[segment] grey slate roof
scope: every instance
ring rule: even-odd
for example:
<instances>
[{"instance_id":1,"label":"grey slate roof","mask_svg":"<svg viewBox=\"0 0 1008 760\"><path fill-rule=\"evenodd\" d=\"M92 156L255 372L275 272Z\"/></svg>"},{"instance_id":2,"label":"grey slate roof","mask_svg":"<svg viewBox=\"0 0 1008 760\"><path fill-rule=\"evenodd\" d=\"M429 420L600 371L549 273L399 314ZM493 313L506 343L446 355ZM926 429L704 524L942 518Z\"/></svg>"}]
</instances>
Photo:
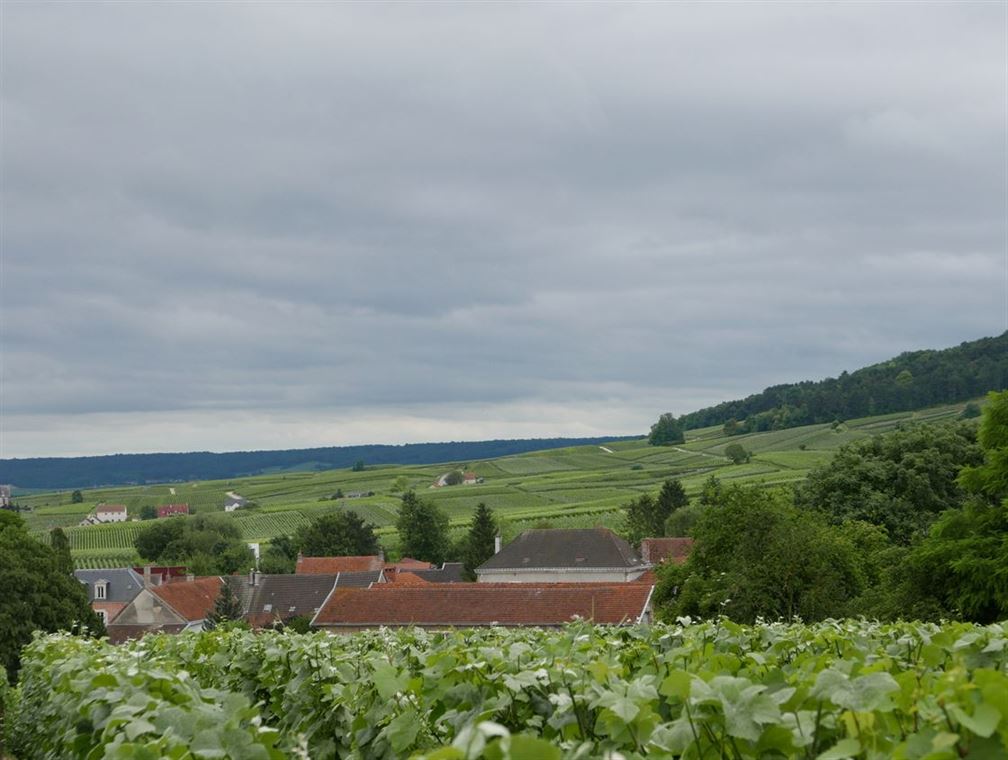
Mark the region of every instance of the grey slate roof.
<instances>
[{"instance_id":1,"label":"grey slate roof","mask_svg":"<svg viewBox=\"0 0 1008 760\"><path fill-rule=\"evenodd\" d=\"M248 575L230 576L226 579L241 602L244 612L254 625L262 625L279 618L284 620L301 615L313 616L334 588L352 587L365 588L381 580L381 571L329 574L258 574L255 586L250 586Z\"/></svg>"},{"instance_id":2,"label":"grey slate roof","mask_svg":"<svg viewBox=\"0 0 1008 760\"><path fill-rule=\"evenodd\" d=\"M106 598L101 601L130 603L143 587L143 578L131 568L110 568L108 569L83 569L74 571L75 578L87 586L89 602L94 601L94 584L101 580L107 581L106 592Z\"/></svg>"},{"instance_id":3,"label":"grey slate roof","mask_svg":"<svg viewBox=\"0 0 1008 760\"><path fill-rule=\"evenodd\" d=\"M446 563L440 568L425 570L411 570L405 571L411 573L430 583L453 583L466 582L463 575L464 567L463 563Z\"/></svg>"},{"instance_id":4,"label":"grey slate roof","mask_svg":"<svg viewBox=\"0 0 1008 760\"><path fill-rule=\"evenodd\" d=\"M647 566L626 541L606 528L584 529L551 529L527 530L479 567L476 571L545 568L613 568L628 569L643 568Z\"/></svg>"}]
</instances>

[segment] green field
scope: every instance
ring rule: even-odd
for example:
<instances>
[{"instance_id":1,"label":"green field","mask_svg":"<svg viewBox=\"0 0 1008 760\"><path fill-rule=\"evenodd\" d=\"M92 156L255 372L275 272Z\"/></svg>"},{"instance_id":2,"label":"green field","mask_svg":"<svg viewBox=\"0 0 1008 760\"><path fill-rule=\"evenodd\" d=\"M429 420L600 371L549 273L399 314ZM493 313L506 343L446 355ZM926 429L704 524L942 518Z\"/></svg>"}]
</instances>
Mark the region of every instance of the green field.
<instances>
[{"instance_id":1,"label":"green field","mask_svg":"<svg viewBox=\"0 0 1008 760\"><path fill-rule=\"evenodd\" d=\"M468 522L477 503L484 502L506 522L505 537L545 520L557 527L618 525L621 505L645 492L656 492L664 479L680 477L690 495L697 495L704 480L713 472L725 482L776 485L801 481L812 468L828 462L836 448L846 443L882 433L913 421L929 422L955 419L964 403L914 412L851 420L836 427L824 424L729 437L716 427L688 431L685 444L675 447L651 447L645 439L613 442L609 453L596 446L573 447L483 461L421 466L380 466L360 472L337 470L275 474L229 480L103 488L83 491L84 503L72 504L70 492L33 493L17 499L32 510L24 514L30 529L41 534L58 525L67 531L78 567L106 567L136 560L131 543L142 523L81 527L76 526L100 502L125 504L132 519L144 505L186 502L194 512L221 511L228 492L233 490L256 505L232 514L247 541L264 541L292 531L323 513L352 508L377 527L385 546L394 550L394 522L400 495L397 484L412 488L445 509L456 531ZM472 469L486 481L479 485L430 488L439 475L455 467ZM750 463L733 466L722 454L729 443L739 443L754 453ZM339 489L345 493L374 491L373 497L331 499Z\"/></svg>"}]
</instances>

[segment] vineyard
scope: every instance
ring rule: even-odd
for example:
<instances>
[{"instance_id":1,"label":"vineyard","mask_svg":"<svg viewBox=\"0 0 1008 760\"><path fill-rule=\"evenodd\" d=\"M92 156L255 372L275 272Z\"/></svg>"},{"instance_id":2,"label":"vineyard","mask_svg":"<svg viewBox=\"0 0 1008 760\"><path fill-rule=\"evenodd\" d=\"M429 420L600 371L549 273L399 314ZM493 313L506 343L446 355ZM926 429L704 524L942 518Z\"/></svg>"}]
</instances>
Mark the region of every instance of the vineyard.
<instances>
[{"instance_id":1,"label":"vineyard","mask_svg":"<svg viewBox=\"0 0 1008 760\"><path fill-rule=\"evenodd\" d=\"M665 478L678 477L692 496L698 493L704 480L713 473L726 482L778 485L801 481L813 467L826 463L839 445L892 430L905 423L955 419L963 405L847 421L840 425L819 425L727 437L719 427L688 431L686 443L676 447L652 447L642 440L622 440L602 448L591 446L549 450L479 462L407 467L383 466L356 472L345 470L281 473L222 481L165 484L85 490L83 504L70 503L70 493L35 493L23 498L29 528L39 534L59 525L67 531L77 566L94 567L131 554L139 522L83 527L75 525L101 502L126 504L131 519L138 517L142 506L179 502L188 503L195 514L222 510L228 491L237 491L256 506L231 514L246 541L263 542L294 531L322 514L350 508L379 528L379 535L387 550L395 550L394 524L402 489L413 488L444 510L457 531L468 523L477 504L484 501L505 523L506 533L546 521L558 527L616 525L620 507L646 492L655 493ZM474 470L486 481L480 485L430 489L437 476L456 466ZM739 443L754 454L748 463L733 465L723 454L728 443ZM338 493L373 492L372 497L338 498Z\"/></svg>"},{"instance_id":2,"label":"vineyard","mask_svg":"<svg viewBox=\"0 0 1008 760\"><path fill-rule=\"evenodd\" d=\"M26 648L19 688L8 695L8 744L22 760L45 757L422 758L442 760L484 757L552 760L601 757L762 758L929 758L1002 758L1008 751L1008 629L1005 625L874 623L859 621L741 626L725 620L696 623L683 619L679 624L607 629L577 622L561 630L507 629L431 632L418 629L380 630L345 637L233 631L151 637L122 646L55 635L39 637Z\"/></svg>"}]
</instances>

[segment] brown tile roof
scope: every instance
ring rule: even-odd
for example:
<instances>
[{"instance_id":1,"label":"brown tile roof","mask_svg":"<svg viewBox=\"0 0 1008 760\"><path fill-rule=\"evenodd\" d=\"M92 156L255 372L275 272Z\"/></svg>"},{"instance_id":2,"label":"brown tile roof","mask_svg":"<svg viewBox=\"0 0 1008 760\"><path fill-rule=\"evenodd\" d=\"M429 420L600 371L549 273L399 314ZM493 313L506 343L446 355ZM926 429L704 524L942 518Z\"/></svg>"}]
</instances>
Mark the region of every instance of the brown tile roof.
<instances>
[{"instance_id":1,"label":"brown tile roof","mask_svg":"<svg viewBox=\"0 0 1008 760\"><path fill-rule=\"evenodd\" d=\"M118 504L99 504L96 509L96 513L125 513L127 509L126 505Z\"/></svg>"},{"instance_id":2,"label":"brown tile roof","mask_svg":"<svg viewBox=\"0 0 1008 760\"><path fill-rule=\"evenodd\" d=\"M605 527L584 529L546 529L525 531L477 569L477 574L484 570L525 570L547 568L610 568L631 569L638 568L645 564L625 540Z\"/></svg>"},{"instance_id":3,"label":"brown tile roof","mask_svg":"<svg viewBox=\"0 0 1008 760\"><path fill-rule=\"evenodd\" d=\"M146 625L114 625L108 625L107 630L109 641L114 644L118 644L133 639L138 639L148 634L157 633L166 633L175 634L180 632L186 627L182 625L158 625L154 626Z\"/></svg>"},{"instance_id":4,"label":"brown tile roof","mask_svg":"<svg viewBox=\"0 0 1008 760\"><path fill-rule=\"evenodd\" d=\"M366 555L364 556L310 557L298 556L295 573L300 574L331 574L347 572L381 571L385 564L383 558L378 555Z\"/></svg>"},{"instance_id":5,"label":"brown tile roof","mask_svg":"<svg viewBox=\"0 0 1008 760\"><path fill-rule=\"evenodd\" d=\"M608 624L636 622L644 612L653 587L646 584L631 583L617 584L513 584L472 583L468 584L430 584L423 586L385 584L366 589L336 589L313 621L313 625L323 627L397 625L475 626L497 624L508 626L559 625L578 617Z\"/></svg>"},{"instance_id":6,"label":"brown tile roof","mask_svg":"<svg viewBox=\"0 0 1008 760\"><path fill-rule=\"evenodd\" d=\"M159 597L183 617L191 622L204 619L213 608L223 581L219 576L198 577L192 581L180 580L163 585L153 587L149 590Z\"/></svg>"},{"instance_id":7,"label":"brown tile roof","mask_svg":"<svg viewBox=\"0 0 1008 760\"><path fill-rule=\"evenodd\" d=\"M685 562L691 552L694 539L685 537L668 537L666 538L644 538L641 543L641 553L643 558L652 564L658 564L665 561L669 561L676 564L681 564Z\"/></svg>"},{"instance_id":8,"label":"brown tile roof","mask_svg":"<svg viewBox=\"0 0 1008 760\"><path fill-rule=\"evenodd\" d=\"M386 574L387 583L392 583L404 585L429 585L428 582L419 576L409 571L403 571L396 573Z\"/></svg>"}]
</instances>

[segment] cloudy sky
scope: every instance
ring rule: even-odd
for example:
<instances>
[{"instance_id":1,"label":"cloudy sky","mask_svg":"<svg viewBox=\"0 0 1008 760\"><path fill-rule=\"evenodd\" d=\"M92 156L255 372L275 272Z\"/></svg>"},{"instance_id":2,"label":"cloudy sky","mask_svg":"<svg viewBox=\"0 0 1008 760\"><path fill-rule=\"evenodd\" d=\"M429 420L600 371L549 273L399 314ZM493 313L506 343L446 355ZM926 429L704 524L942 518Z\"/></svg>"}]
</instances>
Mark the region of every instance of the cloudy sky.
<instances>
[{"instance_id":1,"label":"cloudy sky","mask_svg":"<svg viewBox=\"0 0 1008 760\"><path fill-rule=\"evenodd\" d=\"M644 433L661 411L682 413L777 383L830 376L913 349L946 346L1008 330L1006 3L522 4L20 3L2 4L2 373L0 457L153 451L223 450L510 437Z\"/></svg>"}]
</instances>

